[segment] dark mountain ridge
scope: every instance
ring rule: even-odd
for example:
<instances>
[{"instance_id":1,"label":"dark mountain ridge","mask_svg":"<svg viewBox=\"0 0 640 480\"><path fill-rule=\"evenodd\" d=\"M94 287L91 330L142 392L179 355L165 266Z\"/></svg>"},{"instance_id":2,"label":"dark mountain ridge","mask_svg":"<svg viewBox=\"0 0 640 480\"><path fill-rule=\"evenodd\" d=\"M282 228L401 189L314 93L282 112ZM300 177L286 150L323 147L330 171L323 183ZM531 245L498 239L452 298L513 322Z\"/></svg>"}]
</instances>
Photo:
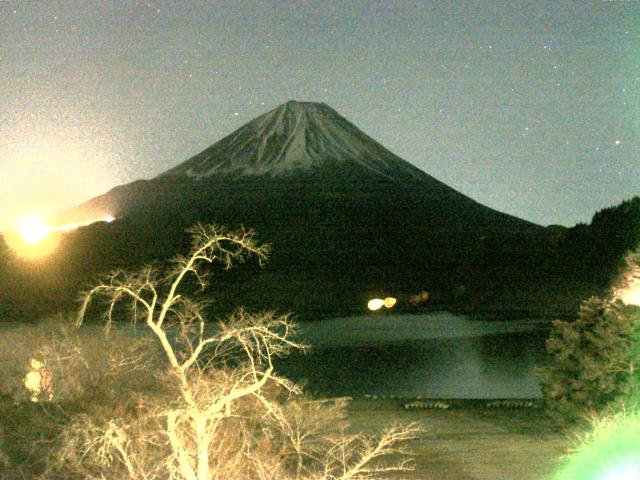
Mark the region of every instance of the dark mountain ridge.
<instances>
[{"instance_id":1,"label":"dark mountain ridge","mask_svg":"<svg viewBox=\"0 0 640 480\"><path fill-rule=\"evenodd\" d=\"M257 229L260 239L273 245L273 253L267 268L258 272L249 265L221 282L216 293L224 297L227 304L290 309L302 314L317 312L331 314L362 309L371 294L409 295L426 289L432 292L431 301L446 306L470 294L469 283L486 284L485 292L478 290L477 295L488 296L497 284L508 282L537 262L536 245L545 244L550 234L542 227L479 204L396 156L324 104L291 101L258 117L200 153L150 180L141 180L118 187L60 215L59 224L111 215L117 218L114 223L88 226L66 237L54 256L46 260L48 272L68 284L88 282L96 273L119 267L134 268L144 263L161 262L189 246L184 229L195 222L211 222L234 227L241 226ZM61 296L71 297L72 284ZM542 280L527 278L526 283L533 285ZM503 250L503 243L515 246Z\"/></svg>"}]
</instances>

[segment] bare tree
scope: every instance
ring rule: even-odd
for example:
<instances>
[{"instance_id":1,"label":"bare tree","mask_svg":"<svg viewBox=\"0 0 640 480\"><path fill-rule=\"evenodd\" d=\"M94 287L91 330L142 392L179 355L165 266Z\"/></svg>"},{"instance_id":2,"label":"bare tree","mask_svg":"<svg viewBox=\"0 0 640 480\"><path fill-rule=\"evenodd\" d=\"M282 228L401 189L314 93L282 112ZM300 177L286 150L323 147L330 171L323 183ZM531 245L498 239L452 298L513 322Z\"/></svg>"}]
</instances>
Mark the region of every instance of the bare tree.
<instances>
[{"instance_id":1,"label":"bare tree","mask_svg":"<svg viewBox=\"0 0 640 480\"><path fill-rule=\"evenodd\" d=\"M193 242L189 256L176 258L170 271L163 277L155 268L147 267L135 273L115 272L85 294L78 317L78 326L85 319L91 302L98 297L106 299L104 315L107 330L111 326L119 304L127 304L133 322L143 322L158 339L168 363L166 378L175 388L176 398L167 402L147 403L146 413L133 422L110 420L99 425L85 417L69 427L71 438L83 437L59 457L64 460L93 457L97 465L118 468L128 478L168 478L198 480L230 478L343 480L378 478L386 472L408 469L405 452L397 449L397 443L416 436L416 426L391 429L374 438L345 435L337 416L341 406L320 412L317 404L303 401L299 386L275 374L273 360L291 350L305 348L294 338L295 324L289 317L267 313L252 315L241 309L211 330L205 323L205 303L183 293L185 279L192 276L203 290L207 285L206 265L219 261L226 270L250 256L256 257L261 264L267 259L268 247L257 245L253 231L234 232L215 226L198 224L192 228ZM382 464L377 459L398 453L396 464ZM312 415L315 421L305 421L305 415Z\"/></svg>"}]
</instances>

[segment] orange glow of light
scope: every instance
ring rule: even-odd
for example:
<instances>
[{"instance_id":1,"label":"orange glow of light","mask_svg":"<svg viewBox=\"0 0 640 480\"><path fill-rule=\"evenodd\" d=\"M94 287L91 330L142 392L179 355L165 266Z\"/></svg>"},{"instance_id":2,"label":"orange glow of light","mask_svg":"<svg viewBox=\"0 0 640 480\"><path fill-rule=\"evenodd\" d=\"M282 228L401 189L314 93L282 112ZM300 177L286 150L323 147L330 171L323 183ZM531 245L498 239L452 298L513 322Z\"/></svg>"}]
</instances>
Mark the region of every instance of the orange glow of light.
<instances>
[{"instance_id":1,"label":"orange glow of light","mask_svg":"<svg viewBox=\"0 0 640 480\"><path fill-rule=\"evenodd\" d=\"M77 229L82 225L77 222L73 222L56 228L55 230L66 232L72 231Z\"/></svg>"},{"instance_id":2,"label":"orange glow of light","mask_svg":"<svg viewBox=\"0 0 640 480\"><path fill-rule=\"evenodd\" d=\"M387 308L392 308L396 305L397 301L397 299L393 297L386 297L384 300L384 306Z\"/></svg>"},{"instance_id":3,"label":"orange glow of light","mask_svg":"<svg viewBox=\"0 0 640 480\"><path fill-rule=\"evenodd\" d=\"M36 245L49 235L52 229L41 217L35 216L27 216L29 217L24 217L19 220L16 228L18 233L22 238L24 242L30 245Z\"/></svg>"},{"instance_id":4,"label":"orange glow of light","mask_svg":"<svg viewBox=\"0 0 640 480\"><path fill-rule=\"evenodd\" d=\"M76 221L60 226L50 228L53 230L67 232L79 229L78 228L90 225L94 223L101 222L110 223L114 221L115 217L109 214L106 214L98 219L82 221L80 222Z\"/></svg>"},{"instance_id":5,"label":"orange glow of light","mask_svg":"<svg viewBox=\"0 0 640 480\"><path fill-rule=\"evenodd\" d=\"M368 301L367 308L372 311L376 311L382 308L383 306L388 309L392 308L397 304L397 299L393 297L387 297L383 299L378 298L374 298Z\"/></svg>"},{"instance_id":6,"label":"orange glow of light","mask_svg":"<svg viewBox=\"0 0 640 480\"><path fill-rule=\"evenodd\" d=\"M16 223L14 228L7 231L3 232L5 240L8 246L21 257L31 259L36 259L44 257L52 253L58 245L60 238L60 234L45 221L42 217L35 215L31 215L20 218Z\"/></svg>"},{"instance_id":7,"label":"orange glow of light","mask_svg":"<svg viewBox=\"0 0 640 480\"><path fill-rule=\"evenodd\" d=\"M72 222L64 225L52 227L41 217L36 215L25 216L19 219L16 223L14 228L3 232L7 245L20 256L31 259L37 259L49 255L55 250L59 243L62 233L70 232L87 225L100 221L110 223L116 219L111 215L107 214L96 220L81 222Z\"/></svg>"},{"instance_id":8,"label":"orange glow of light","mask_svg":"<svg viewBox=\"0 0 640 480\"><path fill-rule=\"evenodd\" d=\"M414 306L416 306L427 301L429 299L429 295L428 291L423 291L417 294L409 296L409 303Z\"/></svg>"}]
</instances>

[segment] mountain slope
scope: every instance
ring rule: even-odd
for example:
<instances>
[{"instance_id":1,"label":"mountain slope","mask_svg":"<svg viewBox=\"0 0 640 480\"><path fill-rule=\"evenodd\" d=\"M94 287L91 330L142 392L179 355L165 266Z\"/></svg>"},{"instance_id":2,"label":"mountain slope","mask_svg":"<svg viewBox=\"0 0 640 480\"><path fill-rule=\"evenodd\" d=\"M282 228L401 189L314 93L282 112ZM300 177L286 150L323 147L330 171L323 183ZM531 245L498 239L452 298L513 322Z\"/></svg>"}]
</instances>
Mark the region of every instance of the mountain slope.
<instances>
[{"instance_id":1,"label":"mountain slope","mask_svg":"<svg viewBox=\"0 0 640 480\"><path fill-rule=\"evenodd\" d=\"M189 246L183 230L194 222L213 222L235 227L240 225L256 229L261 240L274 246L267 269L245 280L241 292L231 291L231 303L309 311L346 308L367 303L363 299L374 291L414 292L418 289L440 290L443 303L454 297L472 274L484 285L491 269L503 280L508 269L495 266L499 264L522 270L533 262L529 240L546 234L543 228L479 204L393 154L326 105L291 101L257 118L200 153L155 178L122 185L61 215L58 222L81 221L110 214L118 218L112 224L84 228L69 237L57 261L69 277L88 278L90 274L120 266L134 267L139 264L164 260ZM506 239L518 237L514 251L497 249ZM488 241L491 245L491 257L485 256Z\"/></svg>"},{"instance_id":2,"label":"mountain slope","mask_svg":"<svg viewBox=\"0 0 640 480\"><path fill-rule=\"evenodd\" d=\"M437 216L443 211L451 224L460 223L469 211L483 214L472 219L480 225L502 224L517 228L536 228L533 224L485 207L451 188L397 156L368 136L330 107L322 103L290 101L253 120L198 154L150 180L141 180L118 187L62 214L57 220L61 223L102 217L106 214L121 216L136 211L180 205L187 208L195 202L210 203L217 192L227 194L244 190L250 196L263 195L264 191L321 193L327 195L338 192L350 195L394 196L411 191L411 196L429 200L433 206L424 213Z\"/></svg>"}]
</instances>

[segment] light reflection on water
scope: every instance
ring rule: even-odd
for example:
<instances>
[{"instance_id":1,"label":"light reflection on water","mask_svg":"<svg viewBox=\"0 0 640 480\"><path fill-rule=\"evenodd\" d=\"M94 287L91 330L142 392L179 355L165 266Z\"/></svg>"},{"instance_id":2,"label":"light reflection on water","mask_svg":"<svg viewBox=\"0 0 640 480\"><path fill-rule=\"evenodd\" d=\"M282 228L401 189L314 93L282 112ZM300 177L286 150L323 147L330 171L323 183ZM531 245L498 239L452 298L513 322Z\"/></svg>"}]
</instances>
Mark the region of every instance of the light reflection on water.
<instances>
[{"instance_id":1,"label":"light reflection on water","mask_svg":"<svg viewBox=\"0 0 640 480\"><path fill-rule=\"evenodd\" d=\"M280 372L296 381L305 380L308 390L330 395L361 395L366 393L379 395L420 396L431 398L539 398L542 394L532 370L544 362L544 344L550 323L541 321L491 322L473 320L445 313L436 313L419 316L379 316L336 319L303 326L299 337L313 347L307 355L295 354L280 362Z\"/></svg>"}]
</instances>

